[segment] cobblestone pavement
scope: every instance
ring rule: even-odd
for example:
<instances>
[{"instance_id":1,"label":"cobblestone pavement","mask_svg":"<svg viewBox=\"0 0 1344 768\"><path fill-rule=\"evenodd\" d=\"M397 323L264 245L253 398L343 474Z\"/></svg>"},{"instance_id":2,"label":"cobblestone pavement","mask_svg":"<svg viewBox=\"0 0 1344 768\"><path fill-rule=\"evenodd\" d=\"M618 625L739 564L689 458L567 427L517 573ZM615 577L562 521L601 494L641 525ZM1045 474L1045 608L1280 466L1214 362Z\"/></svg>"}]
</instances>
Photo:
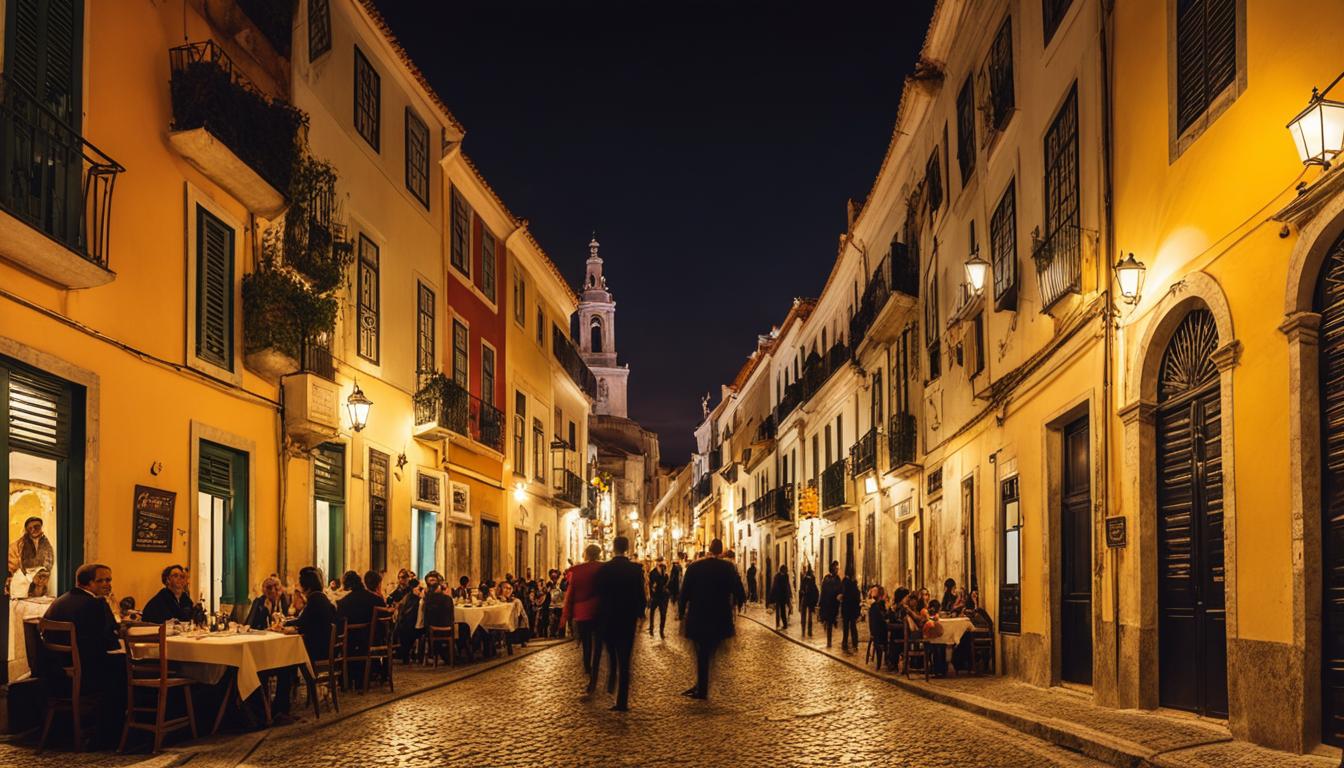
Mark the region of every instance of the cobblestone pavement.
<instances>
[{"instance_id":1,"label":"cobblestone pavement","mask_svg":"<svg viewBox=\"0 0 1344 768\"><path fill-rule=\"evenodd\" d=\"M709 702L692 701L677 694L693 681L693 657L688 643L678 636L654 641L641 631L635 651L630 713L607 712L612 699L602 693L587 701L580 697L583 682L577 644L566 644L314 731L295 726L264 740L244 765L295 768L357 764L369 766L572 765L770 765L811 766L860 765L925 766L1084 766L1098 763L982 718L917 697L794 644L748 620L739 620L739 636L720 656Z\"/></svg>"}]
</instances>

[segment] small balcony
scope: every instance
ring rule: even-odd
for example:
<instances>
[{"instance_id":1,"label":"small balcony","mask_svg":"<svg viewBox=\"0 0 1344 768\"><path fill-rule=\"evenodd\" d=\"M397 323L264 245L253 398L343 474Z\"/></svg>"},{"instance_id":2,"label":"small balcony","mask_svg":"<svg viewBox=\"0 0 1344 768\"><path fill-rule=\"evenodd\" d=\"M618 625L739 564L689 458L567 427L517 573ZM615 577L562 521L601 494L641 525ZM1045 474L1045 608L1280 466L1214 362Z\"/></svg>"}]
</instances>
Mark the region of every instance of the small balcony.
<instances>
[{"instance_id":1,"label":"small balcony","mask_svg":"<svg viewBox=\"0 0 1344 768\"><path fill-rule=\"evenodd\" d=\"M583 505L584 490L585 484L582 478L566 468L558 468L554 470L555 478L553 497L559 503L572 508L577 508Z\"/></svg>"},{"instance_id":2,"label":"small balcony","mask_svg":"<svg viewBox=\"0 0 1344 768\"><path fill-rule=\"evenodd\" d=\"M751 504L753 522L760 524L783 521L789 521L793 519L793 507L794 497L793 484L790 483L771 489Z\"/></svg>"},{"instance_id":3,"label":"small balcony","mask_svg":"<svg viewBox=\"0 0 1344 768\"><path fill-rule=\"evenodd\" d=\"M441 373L433 375L414 395L413 403L415 419L414 436L418 439L431 441L446 439L459 441L471 451L480 446L496 453L502 453L504 436L503 415L497 408L480 400Z\"/></svg>"},{"instance_id":4,"label":"small balcony","mask_svg":"<svg viewBox=\"0 0 1344 768\"><path fill-rule=\"evenodd\" d=\"M712 487L712 479L710 475L706 474L696 483L692 490L692 506L698 505L711 495Z\"/></svg>"},{"instance_id":5,"label":"small balcony","mask_svg":"<svg viewBox=\"0 0 1344 768\"><path fill-rule=\"evenodd\" d=\"M850 449L850 464L851 476L856 478L868 472L874 471L877 466L877 459L878 439L877 430L875 426L862 436Z\"/></svg>"},{"instance_id":6,"label":"small balcony","mask_svg":"<svg viewBox=\"0 0 1344 768\"><path fill-rule=\"evenodd\" d=\"M892 316L915 306L919 292L918 266L903 243L893 242L891 252L878 266L865 289L858 308L850 324L850 337L857 353L862 353L870 342L885 343L894 338L904 324L891 322Z\"/></svg>"},{"instance_id":7,"label":"small balcony","mask_svg":"<svg viewBox=\"0 0 1344 768\"><path fill-rule=\"evenodd\" d=\"M736 519L740 522L745 522L749 520L748 513L748 507L745 503L737 508Z\"/></svg>"},{"instance_id":8,"label":"small balcony","mask_svg":"<svg viewBox=\"0 0 1344 768\"><path fill-rule=\"evenodd\" d=\"M554 325L552 331L552 345L553 355L578 387L590 398L595 400L597 396L597 383L596 378L580 356L569 337Z\"/></svg>"},{"instance_id":9,"label":"small balcony","mask_svg":"<svg viewBox=\"0 0 1344 768\"><path fill-rule=\"evenodd\" d=\"M213 41L184 44L170 49L172 117L168 139L182 157L244 205L253 214L270 219L283 212L300 141L300 131L307 123L307 114L285 102L267 97L239 70L225 52Z\"/></svg>"},{"instance_id":10,"label":"small balcony","mask_svg":"<svg viewBox=\"0 0 1344 768\"><path fill-rule=\"evenodd\" d=\"M1078 292L1081 288L1081 278L1082 244L1081 231L1075 222L1066 222L1042 239L1033 231L1032 254L1041 295L1043 312L1047 312L1058 302L1070 293Z\"/></svg>"},{"instance_id":11,"label":"small balcony","mask_svg":"<svg viewBox=\"0 0 1344 768\"><path fill-rule=\"evenodd\" d=\"M821 354L812 353L805 362L802 379L801 402L806 402L816 395L833 376L853 360L853 351L849 345L839 340Z\"/></svg>"},{"instance_id":12,"label":"small balcony","mask_svg":"<svg viewBox=\"0 0 1344 768\"><path fill-rule=\"evenodd\" d=\"M776 430L784 421L801 403L803 399L803 386L801 381L796 381L785 386L781 400L776 406L773 413L774 426Z\"/></svg>"},{"instance_id":13,"label":"small balcony","mask_svg":"<svg viewBox=\"0 0 1344 768\"><path fill-rule=\"evenodd\" d=\"M845 459L839 459L823 470L821 478L821 495L820 511L824 514L829 514L841 511L852 506L850 489L851 483L846 471L846 463Z\"/></svg>"},{"instance_id":14,"label":"small balcony","mask_svg":"<svg viewBox=\"0 0 1344 768\"><path fill-rule=\"evenodd\" d=\"M766 443L775 439L777 431L777 422L774 413L767 414L758 427L755 435L754 442L759 443Z\"/></svg>"},{"instance_id":15,"label":"small balcony","mask_svg":"<svg viewBox=\"0 0 1344 768\"><path fill-rule=\"evenodd\" d=\"M8 77L0 73L0 179L0 256L43 278L67 289L91 288L111 282L115 276L107 264L114 183L125 168L93 146L46 105Z\"/></svg>"},{"instance_id":16,"label":"small balcony","mask_svg":"<svg viewBox=\"0 0 1344 768\"><path fill-rule=\"evenodd\" d=\"M889 421L888 441L889 471L895 471L916 465L916 421L914 415L909 413L895 413Z\"/></svg>"}]
</instances>

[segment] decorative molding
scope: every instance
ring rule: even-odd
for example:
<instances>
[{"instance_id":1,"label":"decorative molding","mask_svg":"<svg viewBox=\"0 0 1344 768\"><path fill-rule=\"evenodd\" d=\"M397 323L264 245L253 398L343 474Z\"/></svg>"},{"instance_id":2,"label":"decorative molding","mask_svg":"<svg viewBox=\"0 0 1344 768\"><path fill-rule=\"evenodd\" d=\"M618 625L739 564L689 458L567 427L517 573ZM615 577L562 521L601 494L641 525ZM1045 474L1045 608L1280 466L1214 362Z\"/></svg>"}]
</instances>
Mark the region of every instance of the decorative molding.
<instances>
[{"instance_id":1,"label":"decorative molding","mask_svg":"<svg viewBox=\"0 0 1344 768\"><path fill-rule=\"evenodd\" d=\"M1319 313L1302 311L1288 315L1278 329L1287 336L1289 342L1315 346L1319 340L1319 329L1322 318Z\"/></svg>"},{"instance_id":2,"label":"decorative molding","mask_svg":"<svg viewBox=\"0 0 1344 768\"><path fill-rule=\"evenodd\" d=\"M1137 422L1143 424L1150 424L1154 423L1156 408L1155 404L1140 400L1136 401L1120 409L1117 414L1125 425L1129 426Z\"/></svg>"},{"instance_id":3,"label":"decorative molding","mask_svg":"<svg viewBox=\"0 0 1344 768\"><path fill-rule=\"evenodd\" d=\"M1233 339L1220 347L1211 354L1210 358L1220 372L1227 372L1238 364L1242 349L1241 341Z\"/></svg>"}]
</instances>

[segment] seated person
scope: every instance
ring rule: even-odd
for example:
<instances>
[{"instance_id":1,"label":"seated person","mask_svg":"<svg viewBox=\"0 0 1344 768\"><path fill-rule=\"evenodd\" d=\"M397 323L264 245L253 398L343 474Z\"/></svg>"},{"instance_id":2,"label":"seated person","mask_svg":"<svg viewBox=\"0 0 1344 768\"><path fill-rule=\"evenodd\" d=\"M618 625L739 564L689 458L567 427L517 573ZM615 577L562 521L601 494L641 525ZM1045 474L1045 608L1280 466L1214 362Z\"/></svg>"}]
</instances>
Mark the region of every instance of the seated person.
<instances>
[{"instance_id":1,"label":"seated person","mask_svg":"<svg viewBox=\"0 0 1344 768\"><path fill-rule=\"evenodd\" d=\"M365 655L369 646L369 629L352 631L348 630L351 625L369 624L372 620L374 608L385 606L383 598L365 589L364 581L356 571L346 571L342 581L346 594L336 602L337 617L348 631L344 652L349 656ZM362 679L364 671L361 663L351 663L350 674L356 679Z\"/></svg>"},{"instance_id":2,"label":"seated person","mask_svg":"<svg viewBox=\"0 0 1344 768\"><path fill-rule=\"evenodd\" d=\"M80 663L80 697L95 695L97 702L97 737L94 744L111 744L116 737L124 710L126 691L124 657L109 655L107 651L119 648L116 620L106 600L112 588L112 572L108 566L90 563L79 566L75 574L75 587L52 602L44 616L48 620L69 622L74 625ZM68 678L63 669L69 662L58 655L43 653L39 673L47 685L69 691ZM69 637L57 636L49 639L59 643L68 643Z\"/></svg>"},{"instance_id":3,"label":"seated person","mask_svg":"<svg viewBox=\"0 0 1344 768\"><path fill-rule=\"evenodd\" d=\"M118 614L121 619L127 621L141 621L141 611L136 610L135 597L128 596L121 599L118 606Z\"/></svg>"},{"instance_id":4,"label":"seated person","mask_svg":"<svg viewBox=\"0 0 1344 768\"><path fill-rule=\"evenodd\" d=\"M463 575L459 579L459 586L453 590L452 597L458 599L464 599L470 597L473 591L470 586L469 576Z\"/></svg>"},{"instance_id":5,"label":"seated person","mask_svg":"<svg viewBox=\"0 0 1344 768\"><path fill-rule=\"evenodd\" d=\"M174 619L184 622L192 622L193 604L186 591L188 577L182 566L175 564L164 569L160 576L164 587L146 603L142 613L143 621L161 624Z\"/></svg>"},{"instance_id":6,"label":"seated person","mask_svg":"<svg viewBox=\"0 0 1344 768\"><path fill-rule=\"evenodd\" d=\"M397 604L397 658L403 663L409 663L412 650L421 632L416 626L423 592L419 580L412 576L408 579L403 596Z\"/></svg>"},{"instance_id":7,"label":"seated person","mask_svg":"<svg viewBox=\"0 0 1344 768\"><path fill-rule=\"evenodd\" d=\"M501 583L497 599L502 603L511 604L512 608L505 629L509 633L511 641L525 643L530 633L528 618L523 602L514 594L513 585L506 581Z\"/></svg>"},{"instance_id":8,"label":"seated person","mask_svg":"<svg viewBox=\"0 0 1344 768\"><path fill-rule=\"evenodd\" d=\"M432 587L427 587L424 595L421 600L424 625L426 629L430 627L455 627L454 602L450 592L444 584L436 578ZM429 648L431 653L439 653L444 662L449 662L448 648L444 647Z\"/></svg>"},{"instance_id":9,"label":"seated person","mask_svg":"<svg viewBox=\"0 0 1344 768\"><path fill-rule=\"evenodd\" d=\"M409 589L409 584L410 580L415 578L415 573L406 568L402 568L398 570L397 581L397 585L387 596L387 605L393 605L399 603L406 595Z\"/></svg>"},{"instance_id":10,"label":"seated person","mask_svg":"<svg viewBox=\"0 0 1344 768\"><path fill-rule=\"evenodd\" d=\"M383 600L385 606L390 604L382 590L382 583L383 577L381 573L375 570L367 570L364 575L364 585L367 591Z\"/></svg>"},{"instance_id":11,"label":"seated person","mask_svg":"<svg viewBox=\"0 0 1344 768\"><path fill-rule=\"evenodd\" d=\"M305 602L303 609L296 617L287 621L285 631L289 633L298 633L302 638L310 661L315 663L327 660L330 648L330 633L336 618L335 609L323 591L322 579L316 567L308 566L301 569L298 576L299 588L303 591ZM277 683L276 694L272 709L279 720L287 719L290 707L290 695L295 679L295 670L291 667L280 670L276 673Z\"/></svg>"},{"instance_id":12,"label":"seated person","mask_svg":"<svg viewBox=\"0 0 1344 768\"><path fill-rule=\"evenodd\" d=\"M282 614L287 613L289 606L289 600L277 576L271 575L262 582L262 594L253 601L245 622L253 630L266 630L271 624L273 615L277 613Z\"/></svg>"},{"instance_id":13,"label":"seated person","mask_svg":"<svg viewBox=\"0 0 1344 768\"><path fill-rule=\"evenodd\" d=\"M943 629L940 622L940 610L941 606L939 600L930 600L926 609L922 629L922 634L925 639L931 641L925 647L931 662L931 670L934 675L941 677L946 675L947 669L947 661L946 646L935 641L942 636Z\"/></svg>"}]
</instances>

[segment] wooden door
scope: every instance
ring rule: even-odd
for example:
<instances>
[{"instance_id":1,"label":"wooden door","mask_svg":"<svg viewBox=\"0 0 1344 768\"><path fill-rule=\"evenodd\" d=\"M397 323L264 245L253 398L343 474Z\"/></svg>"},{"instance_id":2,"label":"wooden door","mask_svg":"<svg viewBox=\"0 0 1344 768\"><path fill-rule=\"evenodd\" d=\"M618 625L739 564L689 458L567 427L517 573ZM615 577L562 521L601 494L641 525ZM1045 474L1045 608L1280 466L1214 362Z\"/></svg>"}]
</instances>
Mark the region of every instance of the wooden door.
<instances>
[{"instance_id":1,"label":"wooden door","mask_svg":"<svg viewBox=\"0 0 1344 768\"><path fill-rule=\"evenodd\" d=\"M1163 353L1158 390L1157 447L1157 502L1159 633L1159 697L1161 705L1218 717L1227 716L1226 646L1221 445L1221 411L1219 374L1211 358L1219 343L1213 316L1206 310L1195 310L1184 319Z\"/></svg>"},{"instance_id":2,"label":"wooden door","mask_svg":"<svg viewBox=\"0 0 1344 768\"><path fill-rule=\"evenodd\" d=\"M1063 451L1061 521L1061 623L1062 659L1061 676L1064 681L1085 684L1092 683L1092 569L1089 423L1086 416L1066 426L1063 435Z\"/></svg>"},{"instance_id":3,"label":"wooden door","mask_svg":"<svg viewBox=\"0 0 1344 768\"><path fill-rule=\"evenodd\" d=\"M1322 600L1321 705L1322 742L1344 746L1344 238L1332 248L1318 280L1315 309L1321 313L1319 363L1322 474L1321 493Z\"/></svg>"}]
</instances>

